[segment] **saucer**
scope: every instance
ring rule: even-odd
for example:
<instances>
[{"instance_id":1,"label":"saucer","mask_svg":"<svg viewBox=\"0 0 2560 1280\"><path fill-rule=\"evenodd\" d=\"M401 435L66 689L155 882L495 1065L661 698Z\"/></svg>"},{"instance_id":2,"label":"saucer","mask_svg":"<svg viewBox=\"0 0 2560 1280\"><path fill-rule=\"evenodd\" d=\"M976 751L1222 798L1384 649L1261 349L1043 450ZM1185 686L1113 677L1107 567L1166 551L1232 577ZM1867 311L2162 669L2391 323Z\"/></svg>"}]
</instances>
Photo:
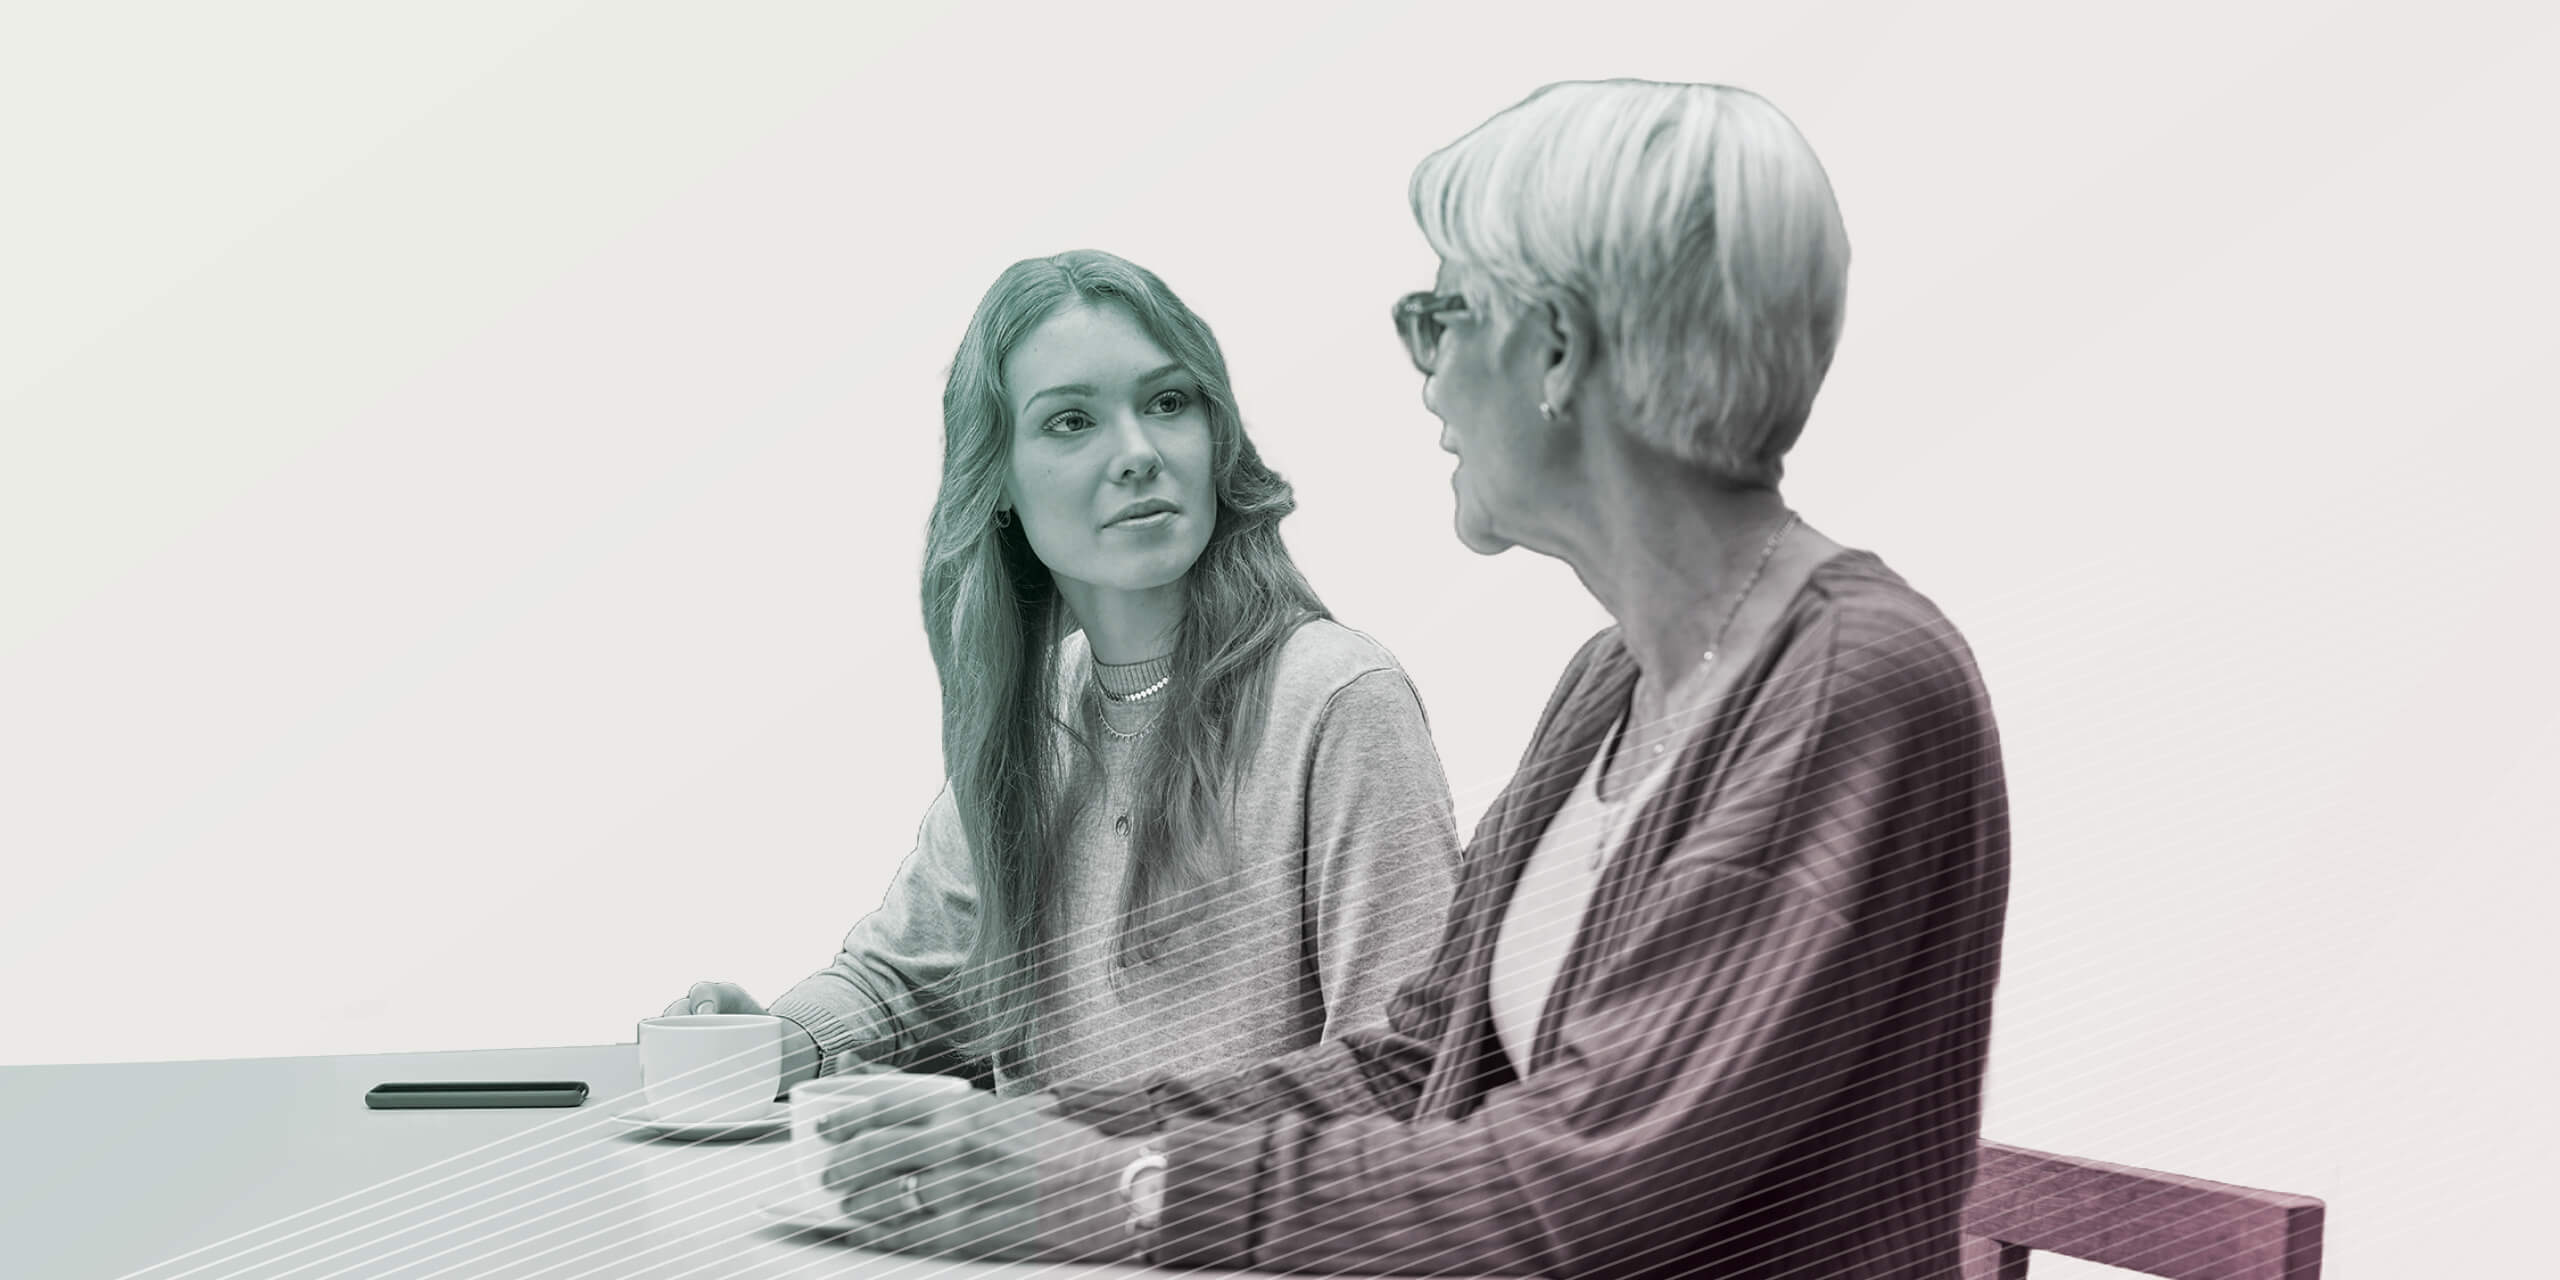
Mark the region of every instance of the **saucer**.
<instances>
[{"instance_id":1,"label":"saucer","mask_svg":"<svg viewBox=\"0 0 2560 1280\"><path fill-rule=\"evenodd\" d=\"M831 1234L842 1234L855 1228L861 1221L842 1212L840 1198L829 1193L802 1188L780 1199L760 1204L761 1212L785 1225L803 1230Z\"/></svg>"},{"instance_id":2,"label":"saucer","mask_svg":"<svg viewBox=\"0 0 2560 1280\"><path fill-rule=\"evenodd\" d=\"M646 1106L612 1117L616 1122L667 1137L712 1140L751 1138L787 1130L791 1120L788 1104L770 1103L764 1113L743 1118L714 1120L668 1120L657 1118Z\"/></svg>"}]
</instances>

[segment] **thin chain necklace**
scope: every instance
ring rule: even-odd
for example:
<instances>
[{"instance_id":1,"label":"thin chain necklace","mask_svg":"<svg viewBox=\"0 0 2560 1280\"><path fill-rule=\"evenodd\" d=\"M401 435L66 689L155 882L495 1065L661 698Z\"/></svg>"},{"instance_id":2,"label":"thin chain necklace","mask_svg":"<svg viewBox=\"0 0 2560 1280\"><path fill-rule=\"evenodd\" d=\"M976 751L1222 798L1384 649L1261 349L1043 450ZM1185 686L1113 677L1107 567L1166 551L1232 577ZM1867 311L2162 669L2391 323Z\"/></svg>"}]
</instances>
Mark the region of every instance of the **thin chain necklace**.
<instances>
[{"instance_id":1,"label":"thin chain necklace","mask_svg":"<svg viewBox=\"0 0 2560 1280\"><path fill-rule=\"evenodd\" d=\"M1150 717L1145 724L1135 731L1123 731L1110 724L1106 717L1099 722L1105 733L1118 740L1125 742L1133 742L1145 736L1161 718L1161 711L1157 715Z\"/></svg>"},{"instance_id":2,"label":"thin chain necklace","mask_svg":"<svg viewBox=\"0 0 2560 1280\"><path fill-rule=\"evenodd\" d=\"M1712 665L1741 607L1765 572L1781 540L1800 519L1793 511L1767 539L1755 567L1727 609L1699 663L1697 671L1702 672ZM1613 800L1601 795L1598 776L1593 779L1593 798L1601 807L1599 838L1586 850L1585 871L1595 874L1616 846L1620 822L1628 816L1628 804L1645 789L1641 784L1630 787ZM1658 759L1667 752L1668 742L1655 742L1650 754ZM1621 727L1621 734L1635 726L1631 723Z\"/></svg>"},{"instance_id":3,"label":"thin chain necklace","mask_svg":"<svg viewBox=\"0 0 2560 1280\"><path fill-rule=\"evenodd\" d=\"M1109 707L1105 705L1096 707L1096 720L1106 735L1122 743L1134 743L1148 734L1163 718L1164 712L1160 707L1135 731L1124 731L1111 724L1108 717ZM1115 834L1125 840L1130 836L1130 811L1125 803L1120 813L1116 815L1113 826ZM1096 690L1107 698L1111 695L1097 683ZM1164 682L1160 681L1157 687L1161 688Z\"/></svg>"},{"instance_id":4,"label":"thin chain necklace","mask_svg":"<svg viewBox=\"0 0 2560 1280\"><path fill-rule=\"evenodd\" d=\"M1700 662L1700 670L1711 665L1715 659L1727 632L1737 616L1740 608L1764 573L1782 539L1798 521L1798 515L1790 510L1788 517L1769 537L1752 572L1727 610Z\"/></svg>"},{"instance_id":5,"label":"thin chain necklace","mask_svg":"<svg viewBox=\"0 0 2560 1280\"><path fill-rule=\"evenodd\" d=\"M1740 609L1764 574L1783 538L1799 521L1799 515L1791 510L1787 517L1768 537L1753 570L1727 608L1699 662L1696 672L1702 673L1712 666ZM1667 752L1668 742L1659 741L1653 744L1651 754L1658 757ZM1613 805L1620 802L1603 801Z\"/></svg>"},{"instance_id":6,"label":"thin chain necklace","mask_svg":"<svg viewBox=\"0 0 2560 1280\"><path fill-rule=\"evenodd\" d=\"M1143 694L1124 699L1115 697L1097 680L1093 688L1105 701L1096 708L1097 723L1108 736L1120 742L1134 742L1146 735L1162 720L1164 712L1161 707L1156 708L1139 727L1133 730L1123 730L1111 723L1110 714L1114 704L1126 706L1161 691L1169 682L1170 676L1158 682Z\"/></svg>"}]
</instances>

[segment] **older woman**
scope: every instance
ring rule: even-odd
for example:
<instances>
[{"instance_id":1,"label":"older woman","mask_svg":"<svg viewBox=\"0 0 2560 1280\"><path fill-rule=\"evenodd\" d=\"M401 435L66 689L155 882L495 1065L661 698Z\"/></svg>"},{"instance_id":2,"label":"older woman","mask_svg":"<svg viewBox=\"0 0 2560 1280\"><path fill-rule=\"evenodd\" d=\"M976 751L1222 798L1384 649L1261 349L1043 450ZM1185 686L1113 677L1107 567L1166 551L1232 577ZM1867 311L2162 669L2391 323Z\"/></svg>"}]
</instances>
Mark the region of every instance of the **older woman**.
<instances>
[{"instance_id":1,"label":"older woman","mask_svg":"<svg viewBox=\"0 0 2560 1280\"><path fill-rule=\"evenodd\" d=\"M839 1118L833 1173L865 1242L906 1250L1094 1257L1133 1247L1162 1262L1275 1271L1858 1277L1952 1277L1972 1160L2006 885L2005 794L1993 717L1969 651L1940 612L1869 552L1841 549L1790 510L1776 487L1840 333L1848 245L1825 173L1794 127L1763 99L1728 87L1623 82L1551 85L1423 162L1412 179L1412 207L1442 265L1436 286L1395 309L1456 468L1457 530L1479 552L1519 546L1564 559L1618 621L1577 654L1548 703L1517 776L1484 816L1433 963L1391 1005L1391 1024L1245 1069L1066 1092L1059 1106L895 1099Z\"/></svg>"}]
</instances>

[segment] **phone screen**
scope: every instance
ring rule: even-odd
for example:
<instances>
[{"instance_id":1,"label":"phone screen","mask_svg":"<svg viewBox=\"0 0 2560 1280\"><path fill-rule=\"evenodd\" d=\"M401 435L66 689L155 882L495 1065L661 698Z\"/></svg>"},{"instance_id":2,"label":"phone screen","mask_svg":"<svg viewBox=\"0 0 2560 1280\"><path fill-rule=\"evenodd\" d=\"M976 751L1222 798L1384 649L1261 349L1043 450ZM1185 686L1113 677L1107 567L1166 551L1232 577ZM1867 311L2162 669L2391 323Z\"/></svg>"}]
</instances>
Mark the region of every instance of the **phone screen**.
<instances>
[{"instance_id":1,"label":"phone screen","mask_svg":"<svg viewBox=\"0 0 2560 1280\"><path fill-rule=\"evenodd\" d=\"M391 1082L378 1085L366 1094L366 1106L375 1109L458 1109L544 1107L573 1107L583 1104L589 1091L585 1082L474 1082Z\"/></svg>"}]
</instances>

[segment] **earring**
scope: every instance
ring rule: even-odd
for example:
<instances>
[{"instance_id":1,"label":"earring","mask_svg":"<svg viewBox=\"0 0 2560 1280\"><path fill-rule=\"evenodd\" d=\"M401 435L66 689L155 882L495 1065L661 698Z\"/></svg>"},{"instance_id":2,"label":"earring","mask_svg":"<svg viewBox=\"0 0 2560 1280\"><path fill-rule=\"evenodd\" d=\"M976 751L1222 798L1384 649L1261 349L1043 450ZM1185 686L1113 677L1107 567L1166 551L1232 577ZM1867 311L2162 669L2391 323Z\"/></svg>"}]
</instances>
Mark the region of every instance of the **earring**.
<instances>
[{"instance_id":1,"label":"earring","mask_svg":"<svg viewBox=\"0 0 2560 1280\"><path fill-rule=\"evenodd\" d=\"M1557 420L1557 411L1550 401L1542 400L1539 406L1539 410L1545 421L1552 423Z\"/></svg>"},{"instance_id":2,"label":"earring","mask_svg":"<svg viewBox=\"0 0 2560 1280\"><path fill-rule=\"evenodd\" d=\"M1010 527L1013 523L1011 510L1007 508L999 508L995 514L994 524L1000 529Z\"/></svg>"}]
</instances>

